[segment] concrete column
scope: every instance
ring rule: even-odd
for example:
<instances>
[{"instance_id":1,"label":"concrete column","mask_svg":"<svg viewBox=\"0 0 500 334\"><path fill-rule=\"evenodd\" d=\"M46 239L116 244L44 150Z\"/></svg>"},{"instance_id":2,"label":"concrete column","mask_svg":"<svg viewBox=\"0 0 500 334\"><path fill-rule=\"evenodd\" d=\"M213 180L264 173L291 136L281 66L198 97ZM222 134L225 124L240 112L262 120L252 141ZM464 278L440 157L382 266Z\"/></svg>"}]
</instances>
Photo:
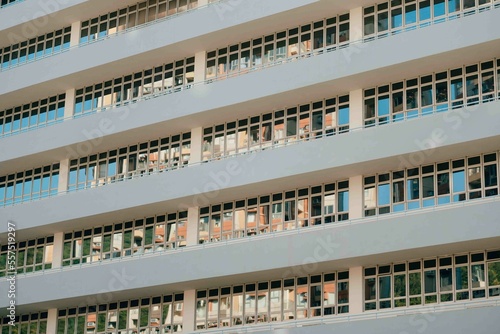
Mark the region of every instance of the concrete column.
<instances>
[{"instance_id":1,"label":"concrete column","mask_svg":"<svg viewBox=\"0 0 500 334\"><path fill-rule=\"evenodd\" d=\"M364 127L363 112L363 90L361 89L350 91L349 96L350 120L349 127L350 125L350 129L356 129Z\"/></svg>"},{"instance_id":2,"label":"concrete column","mask_svg":"<svg viewBox=\"0 0 500 334\"><path fill-rule=\"evenodd\" d=\"M69 159L65 159L61 161L60 162L59 175L58 192L66 192L68 189L69 169Z\"/></svg>"},{"instance_id":3,"label":"concrete column","mask_svg":"<svg viewBox=\"0 0 500 334\"><path fill-rule=\"evenodd\" d=\"M75 100L76 91L73 87L72 89L66 90L65 97L64 116L65 119L70 118L74 116L74 112Z\"/></svg>"},{"instance_id":4,"label":"concrete column","mask_svg":"<svg viewBox=\"0 0 500 334\"><path fill-rule=\"evenodd\" d=\"M206 66L206 51L200 51L195 54L195 66L194 79L194 83L202 82L205 80Z\"/></svg>"},{"instance_id":5,"label":"concrete column","mask_svg":"<svg viewBox=\"0 0 500 334\"><path fill-rule=\"evenodd\" d=\"M363 210L364 212L363 203L363 191L364 193L363 184L363 175L360 175L349 178L349 219L358 219L363 217Z\"/></svg>"},{"instance_id":6,"label":"concrete column","mask_svg":"<svg viewBox=\"0 0 500 334\"><path fill-rule=\"evenodd\" d=\"M202 161L202 156L203 134L203 129L202 127L198 127L191 130L191 151L190 160L189 164L194 164L198 163Z\"/></svg>"},{"instance_id":7,"label":"concrete column","mask_svg":"<svg viewBox=\"0 0 500 334\"><path fill-rule=\"evenodd\" d=\"M52 268L61 268L62 266L63 251L64 243L64 233L62 232L58 232L54 234L54 241L52 259Z\"/></svg>"},{"instance_id":8,"label":"concrete column","mask_svg":"<svg viewBox=\"0 0 500 334\"><path fill-rule=\"evenodd\" d=\"M187 231L187 238L186 242L187 246L199 245L198 244L198 235L199 213L199 207L189 207L188 210Z\"/></svg>"},{"instance_id":9,"label":"concrete column","mask_svg":"<svg viewBox=\"0 0 500 334\"><path fill-rule=\"evenodd\" d=\"M364 28L363 19L363 8L361 7L357 7L350 10L349 22L350 26L350 41L356 41L362 39L363 35L363 26Z\"/></svg>"},{"instance_id":10,"label":"concrete column","mask_svg":"<svg viewBox=\"0 0 500 334\"><path fill-rule=\"evenodd\" d=\"M46 334L57 334L57 326L58 310L54 308L48 310L47 323Z\"/></svg>"},{"instance_id":11,"label":"concrete column","mask_svg":"<svg viewBox=\"0 0 500 334\"><path fill-rule=\"evenodd\" d=\"M190 333L195 331L195 325L196 303L196 292L193 288L193 290L188 290L184 291L184 302L183 325L183 333Z\"/></svg>"},{"instance_id":12,"label":"concrete column","mask_svg":"<svg viewBox=\"0 0 500 334\"><path fill-rule=\"evenodd\" d=\"M70 47L73 47L79 45L81 28L81 21L76 21L78 22L73 22L71 26L70 45Z\"/></svg>"},{"instance_id":13,"label":"concrete column","mask_svg":"<svg viewBox=\"0 0 500 334\"><path fill-rule=\"evenodd\" d=\"M363 267L359 266L360 267L353 267L349 269L349 314L359 314L363 312Z\"/></svg>"}]
</instances>

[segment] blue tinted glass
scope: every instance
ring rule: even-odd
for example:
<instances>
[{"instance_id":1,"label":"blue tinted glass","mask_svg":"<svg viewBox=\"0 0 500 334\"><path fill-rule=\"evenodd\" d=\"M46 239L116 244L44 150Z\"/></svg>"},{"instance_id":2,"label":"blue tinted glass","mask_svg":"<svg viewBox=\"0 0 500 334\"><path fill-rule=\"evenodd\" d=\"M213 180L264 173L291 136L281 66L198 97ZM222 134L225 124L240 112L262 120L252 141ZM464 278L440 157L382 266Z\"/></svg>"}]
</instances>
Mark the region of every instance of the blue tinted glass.
<instances>
[{"instance_id":1,"label":"blue tinted glass","mask_svg":"<svg viewBox=\"0 0 500 334\"><path fill-rule=\"evenodd\" d=\"M393 206L393 211L396 212L404 211L405 205L403 204L398 204Z\"/></svg>"},{"instance_id":2,"label":"blue tinted glass","mask_svg":"<svg viewBox=\"0 0 500 334\"><path fill-rule=\"evenodd\" d=\"M391 13L392 18L391 27L394 28L401 27L403 22L402 10L399 8L400 9L393 10Z\"/></svg>"},{"instance_id":3,"label":"blue tinted glass","mask_svg":"<svg viewBox=\"0 0 500 334\"><path fill-rule=\"evenodd\" d=\"M28 114L27 116L23 116L21 123L21 128L27 128L29 125L29 118L30 118Z\"/></svg>"},{"instance_id":4,"label":"blue tinted glass","mask_svg":"<svg viewBox=\"0 0 500 334\"><path fill-rule=\"evenodd\" d=\"M419 197L419 179L410 179L412 180L407 180L407 196L408 200L412 200L420 198Z\"/></svg>"},{"instance_id":5,"label":"blue tinted glass","mask_svg":"<svg viewBox=\"0 0 500 334\"><path fill-rule=\"evenodd\" d=\"M39 193L41 189L40 190L41 185L41 181L40 177L36 177L33 182L33 193Z\"/></svg>"},{"instance_id":6,"label":"blue tinted glass","mask_svg":"<svg viewBox=\"0 0 500 334\"><path fill-rule=\"evenodd\" d=\"M453 174L453 192L461 192L465 191L465 173L462 169L461 171L454 171Z\"/></svg>"},{"instance_id":7,"label":"blue tinted glass","mask_svg":"<svg viewBox=\"0 0 500 334\"><path fill-rule=\"evenodd\" d=\"M378 102L378 116L382 116L390 114L389 113L389 104L390 104L388 95L384 97L379 97Z\"/></svg>"},{"instance_id":8,"label":"blue tinted glass","mask_svg":"<svg viewBox=\"0 0 500 334\"><path fill-rule=\"evenodd\" d=\"M50 175L47 174L43 176L42 183L42 192L48 192L50 184Z\"/></svg>"},{"instance_id":9,"label":"blue tinted glass","mask_svg":"<svg viewBox=\"0 0 500 334\"><path fill-rule=\"evenodd\" d=\"M86 180L86 167L80 167L80 168L78 172L78 182L85 182Z\"/></svg>"},{"instance_id":10,"label":"blue tinted glass","mask_svg":"<svg viewBox=\"0 0 500 334\"><path fill-rule=\"evenodd\" d=\"M430 7L430 3L428 2L420 2L419 8L420 6L419 15L419 20L422 21L430 19L431 15Z\"/></svg>"},{"instance_id":11,"label":"blue tinted glass","mask_svg":"<svg viewBox=\"0 0 500 334\"><path fill-rule=\"evenodd\" d=\"M435 206L435 201L432 197L431 199L425 199L423 202L423 207L428 207Z\"/></svg>"},{"instance_id":12,"label":"blue tinted glass","mask_svg":"<svg viewBox=\"0 0 500 334\"><path fill-rule=\"evenodd\" d=\"M57 111L57 118L64 118L64 107L62 106L58 108Z\"/></svg>"},{"instance_id":13,"label":"blue tinted glass","mask_svg":"<svg viewBox=\"0 0 500 334\"><path fill-rule=\"evenodd\" d=\"M343 106L339 108L339 125L345 125L349 124L349 107L347 106Z\"/></svg>"},{"instance_id":14,"label":"blue tinted glass","mask_svg":"<svg viewBox=\"0 0 500 334\"><path fill-rule=\"evenodd\" d=\"M18 119L20 118L16 119L13 121L12 128L13 131L19 130L20 126L20 119Z\"/></svg>"},{"instance_id":15,"label":"blue tinted glass","mask_svg":"<svg viewBox=\"0 0 500 334\"><path fill-rule=\"evenodd\" d=\"M108 165L108 171L107 176L112 176L116 174L116 161L112 160L111 160Z\"/></svg>"},{"instance_id":16,"label":"blue tinted glass","mask_svg":"<svg viewBox=\"0 0 500 334\"><path fill-rule=\"evenodd\" d=\"M45 123L47 119L47 111L46 107L42 107L40 110L39 117L39 122L41 123Z\"/></svg>"},{"instance_id":17,"label":"blue tinted glass","mask_svg":"<svg viewBox=\"0 0 500 334\"><path fill-rule=\"evenodd\" d=\"M342 191L344 192L339 192L338 197L338 206L339 212L348 211L349 209L349 192L347 191Z\"/></svg>"},{"instance_id":18,"label":"blue tinted glass","mask_svg":"<svg viewBox=\"0 0 500 334\"><path fill-rule=\"evenodd\" d=\"M86 96L86 100L84 102L83 110L86 111L93 109L92 108L92 100L89 96L88 100Z\"/></svg>"},{"instance_id":19,"label":"blue tinted glass","mask_svg":"<svg viewBox=\"0 0 500 334\"><path fill-rule=\"evenodd\" d=\"M75 114L81 113L83 110L83 105L80 98L79 98L75 104L75 108L74 110Z\"/></svg>"},{"instance_id":20,"label":"blue tinted glass","mask_svg":"<svg viewBox=\"0 0 500 334\"><path fill-rule=\"evenodd\" d=\"M446 11L445 4L444 0L435 0L434 3L434 17L445 15Z\"/></svg>"},{"instance_id":21,"label":"blue tinted glass","mask_svg":"<svg viewBox=\"0 0 500 334\"><path fill-rule=\"evenodd\" d=\"M23 188L23 184L22 181L16 181L15 187L15 191L14 196L17 197L21 196L23 192L22 193Z\"/></svg>"},{"instance_id":22,"label":"blue tinted glass","mask_svg":"<svg viewBox=\"0 0 500 334\"><path fill-rule=\"evenodd\" d=\"M390 204L390 185L388 184L383 184L378 186L378 205L381 206L387 205Z\"/></svg>"},{"instance_id":23,"label":"blue tinted glass","mask_svg":"<svg viewBox=\"0 0 500 334\"><path fill-rule=\"evenodd\" d=\"M414 5L410 5L405 8L405 24L408 25L415 23L417 19L416 10L416 6Z\"/></svg>"},{"instance_id":24,"label":"blue tinted glass","mask_svg":"<svg viewBox=\"0 0 500 334\"><path fill-rule=\"evenodd\" d=\"M12 131L12 122L10 118L8 118L5 123L4 126L4 133L8 133Z\"/></svg>"},{"instance_id":25,"label":"blue tinted glass","mask_svg":"<svg viewBox=\"0 0 500 334\"><path fill-rule=\"evenodd\" d=\"M31 190L32 184L32 180L26 180L24 183L24 185L23 194L27 195L30 194L32 189Z\"/></svg>"},{"instance_id":26,"label":"blue tinted glass","mask_svg":"<svg viewBox=\"0 0 500 334\"><path fill-rule=\"evenodd\" d=\"M55 105L51 105L50 107L49 105L48 117L48 121L53 121L55 118L55 107L56 109Z\"/></svg>"},{"instance_id":27,"label":"blue tinted glass","mask_svg":"<svg viewBox=\"0 0 500 334\"><path fill-rule=\"evenodd\" d=\"M30 61L34 59L35 59L35 54L34 49L30 49L28 55L28 61Z\"/></svg>"},{"instance_id":28,"label":"blue tinted glass","mask_svg":"<svg viewBox=\"0 0 500 334\"><path fill-rule=\"evenodd\" d=\"M37 123L38 118L38 114L32 114L30 118L29 124L30 128L31 126L35 126Z\"/></svg>"},{"instance_id":29,"label":"blue tinted glass","mask_svg":"<svg viewBox=\"0 0 500 334\"><path fill-rule=\"evenodd\" d=\"M450 197L448 196L444 196L446 197L439 197L438 200L438 205L446 204L450 203Z\"/></svg>"},{"instance_id":30,"label":"blue tinted glass","mask_svg":"<svg viewBox=\"0 0 500 334\"><path fill-rule=\"evenodd\" d=\"M15 184L11 183L7 185L6 192L5 199L12 199L14 196L14 185Z\"/></svg>"},{"instance_id":31,"label":"blue tinted glass","mask_svg":"<svg viewBox=\"0 0 500 334\"><path fill-rule=\"evenodd\" d=\"M76 182L77 178L77 171L76 169L74 170L70 170L68 182L68 189L71 190L75 189Z\"/></svg>"},{"instance_id":32,"label":"blue tinted glass","mask_svg":"<svg viewBox=\"0 0 500 334\"><path fill-rule=\"evenodd\" d=\"M460 0L448 0L448 10L450 13L461 10L460 9Z\"/></svg>"},{"instance_id":33,"label":"blue tinted glass","mask_svg":"<svg viewBox=\"0 0 500 334\"><path fill-rule=\"evenodd\" d=\"M0 185L0 203L3 203L5 196L5 185Z\"/></svg>"},{"instance_id":34,"label":"blue tinted glass","mask_svg":"<svg viewBox=\"0 0 500 334\"><path fill-rule=\"evenodd\" d=\"M58 185L58 181L59 177L58 173L54 174L53 173L51 180L51 188L55 190L56 194L57 193Z\"/></svg>"},{"instance_id":35,"label":"blue tinted glass","mask_svg":"<svg viewBox=\"0 0 500 334\"><path fill-rule=\"evenodd\" d=\"M411 210L420 208L420 203L417 201L412 201L414 202L409 202L408 205L408 210Z\"/></svg>"}]
</instances>

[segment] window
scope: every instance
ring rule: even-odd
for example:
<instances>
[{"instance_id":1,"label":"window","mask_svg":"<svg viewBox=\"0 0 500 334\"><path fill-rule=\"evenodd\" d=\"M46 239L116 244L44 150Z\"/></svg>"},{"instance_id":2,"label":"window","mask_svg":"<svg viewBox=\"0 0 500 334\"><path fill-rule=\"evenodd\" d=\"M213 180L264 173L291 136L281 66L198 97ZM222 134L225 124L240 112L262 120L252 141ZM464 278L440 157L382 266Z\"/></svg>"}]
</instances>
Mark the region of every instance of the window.
<instances>
[{"instance_id":1,"label":"window","mask_svg":"<svg viewBox=\"0 0 500 334\"><path fill-rule=\"evenodd\" d=\"M46 57L63 51L69 49L70 45L71 27L66 27L59 30L18 43L0 49L0 69L3 70L20 65Z\"/></svg>"},{"instance_id":2,"label":"window","mask_svg":"<svg viewBox=\"0 0 500 334\"><path fill-rule=\"evenodd\" d=\"M53 236L49 236L21 242L18 242L16 246L16 260L17 273L21 274L45 270L52 268L53 248ZM0 277L5 277L8 273L13 271L7 268L8 245L2 245L0 249Z\"/></svg>"},{"instance_id":3,"label":"window","mask_svg":"<svg viewBox=\"0 0 500 334\"><path fill-rule=\"evenodd\" d=\"M186 246L187 234L187 211L174 213L130 221L78 231L64 233L63 260L63 266L103 261L108 259L138 255L147 253L164 251Z\"/></svg>"},{"instance_id":4,"label":"window","mask_svg":"<svg viewBox=\"0 0 500 334\"><path fill-rule=\"evenodd\" d=\"M277 145L283 145L288 142L300 140L309 140L346 132L349 130L349 120L350 116L349 105L349 96L345 95L275 111L210 127L204 129L202 158L205 161L239 153L247 152L252 150L263 149Z\"/></svg>"},{"instance_id":5,"label":"window","mask_svg":"<svg viewBox=\"0 0 500 334\"><path fill-rule=\"evenodd\" d=\"M169 333L182 332L183 312L184 297L182 292L178 294L150 297L106 304L101 304L97 306L84 306L76 308L62 309L58 310L57 334L70 334L110 332L150 332L161 331L161 333Z\"/></svg>"},{"instance_id":6,"label":"window","mask_svg":"<svg viewBox=\"0 0 500 334\"><path fill-rule=\"evenodd\" d=\"M4 334L15 333L45 334L47 331L47 324L48 312L42 312L15 316L13 327L9 322L12 320L8 317L0 318L0 333Z\"/></svg>"},{"instance_id":7,"label":"window","mask_svg":"<svg viewBox=\"0 0 500 334\"><path fill-rule=\"evenodd\" d=\"M113 150L89 156L71 160L70 165L68 183L68 190L71 191L99 186L106 184L147 174L171 169L180 168L188 164L190 160L191 133L185 133L181 135L176 135Z\"/></svg>"},{"instance_id":8,"label":"window","mask_svg":"<svg viewBox=\"0 0 500 334\"><path fill-rule=\"evenodd\" d=\"M183 12L189 9L197 8L198 4L198 0L146 0L130 6L122 8L118 10L82 22L80 34L80 44L91 42L127 29Z\"/></svg>"},{"instance_id":9,"label":"window","mask_svg":"<svg viewBox=\"0 0 500 334\"><path fill-rule=\"evenodd\" d=\"M365 311L392 308L415 306L426 304L444 303L475 299L496 297L500 296L498 287L500 283L498 279L500 251L479 252L404 262L373 267L364 268L364 302Z\"/></svg>"},{"instance_id":10,"label":"window","mask_svg":"<svg viewBox=\"0 0 500 334\"><path fill-rule=\"evenodd\" d=\"M349 41L349 13L319 21L288 29L265 36L259 36L251 40L214 50L207 53L206 74L206 79L225 79L233 73L246 73L253 68L263 65L278 62L290 57L297 57L310 54L311 52L320 53L325 47L329 49L334 48L339 44Z\"/></svg>"},{"instance_id":11,"label":"window","mask_svg":"<svg viewBox=\"0 0 500 334\"><path fill-rule=\"evenodd\" d=\"M372 126L376 124L384 124L434 113L462 107L466 105L473 105L481 102L485 103L494 100L494 61L480 63L424 76L364 90L364 114L365 126Z\"/></svg>"},{"instance_id":12,"label":"window","mask_svg":"<svg viewBox=\"0 0 500 334\"><path fill-rule=\"evenodd\" d=\"M490 153L465 159L461 159L381 174L364 178L364 202L365 216L410 210L461 201L498 195L498 182L497 178L498 172L497 153Z\"/></svg>"},{"instance_id":13,"label":"window","mask_svg":"<svg viewBox=\"0 0 500 334\"><path fill-rule=\"evenodd\" d=\"M339 182L289 191L231 202L200 208L200 216L198 234L199 243L214 242L266 233L307 227L317 225L326 224L349 219L349 205L348 201L349 185L348 181Z\"/></svg>"},{"instance_id":14,"label":"window","mask_svg":"<svg viewBox=\"0 0 500 334\"><path fill-rule=\"evenodd\" d=\"M193 82L194 78L194 57L165 64L128 75L116 78L100 83L95 84L91 86L80 88L76 90L74 114L77 116L83 114L93 112L115 105L124 104L133 100L146 98L150 95L162 92L174 92Z\"/></svg>"},{"instance_id":15,"label":"window","mask_svg":"<svg viewBox=\"0 0 500 334\"><path fill-rule=\"evenodd\" d=\"M35 200L58 194L59 167L59 163L50 165L0 177L0 204L5 206L20 203L31 200Z\"/></svg>"},{"instance_id":16,"label":"window","mask_svg":"<svg viewBox=\"0 0 500 334\"><path fill-rule=\"evenodd\" d=\"M476 9L480 11L490 9L492 0L480 0L478 5L475 0L392 0L386 2L364 8L364 36L371 37L378 35L384 36L390 32L394 34L404 31L415 29L417 26L422 27L428 26L433 22L438 23L444 21L447 16L454 18L459 17L461 12L465 15L474 14Z\"/></svg>"},{"instance_id":17,"label":"window","mask_svg":"<svg viewBox=\"0 0 500 334\"><path fill-rule=\"evenodd\" d=\"M30 128L39 127L53 124L60 121L64 118L65 102L65 94L61 94L37 101L35 101L16 107L0 111L0 135L8 135L22 132Z\"/></svg>"},{"instance_id":18,"label":"window","mask_svg":"<svg viewBox=\"0 0 500 334\"><path fill-rule=\"evenodd\" d=\"M196 295L196 330L201 330L236 326L246 324L277 322L314 317L329 316L348 312L349 301L348 296L349 272L333 272L332 273L318 274L305 277L297 277L267 282L250 283L220 288L197 290Z\"/></svg>"}]
</instances>

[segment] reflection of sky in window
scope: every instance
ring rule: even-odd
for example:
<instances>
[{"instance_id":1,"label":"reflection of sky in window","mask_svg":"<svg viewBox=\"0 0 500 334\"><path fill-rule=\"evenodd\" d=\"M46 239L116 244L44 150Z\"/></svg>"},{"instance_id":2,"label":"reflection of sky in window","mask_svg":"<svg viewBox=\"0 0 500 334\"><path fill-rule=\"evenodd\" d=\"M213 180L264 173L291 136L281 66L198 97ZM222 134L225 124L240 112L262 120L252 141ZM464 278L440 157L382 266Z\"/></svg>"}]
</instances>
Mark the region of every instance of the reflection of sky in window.
<instances>
[{"instance_id":1,"label":"reflection of sky in window","mask_svg":"<svg viewBox=\"0 0 500 334\"><path fill-rule=\"evenodd\" d=\"M434 6L434 17L445 15L445 11L446 11L445 7L445 3L444 0L441 1L443 2L439 3L435 3Z\"/></svg>"},{"instance_id":2,"label":"reflection of sky in window","mask_svg":"<svg viewBox=\"0 0 500 334\"><path fill-rule=\"evenodd\" d=\"M420 19L421 21L430 19L430 5L424 6L422 6L422 3L424 2L420 2L420 6L421 6L419 11Z\"/></svg>"},{"instance_id":3,"label":"reflection of sky in window","mask_svg":"<svg viewBox=\"0 0 500 334\"><path fill-rule=\"evenodd\" d=\"M405 24L408 25L416 22L416 9L414 5L412 6L408 6L406 7L405 20Z\"/></svg>"},{"instance_id":4,"label":"reflection of sky in window","mask_svg":"<svg viewBox=\"0 0 500 334\"><path fill-rule=\"evenodd\" d=\"M453 172L453 192L461 192L465 191L465 173L462 169L462 171L457 171Z\"/></svg>"},{"instance_id":5,"label":"reflection of sky in window","mask_svg":"<svg viewBox=\"0 0 500 334\"><path fill-rule=\"evenodd\" d=\"M390 204L390 185L388 184L378 185L378 205L381 206Z\"/></svg>"},{"instance_id":6,"label":"reflection of sky in window","mask_svg":"<svg viewBox=\"0 0 500 334\"><path fill-rule=\"evenodd\" d=\"M401 9L397 9L392 11L392 22L391 26L392 28L396 28L402 26L402 13Z\"/></svg>"},{"instance_id":7,"label":"reflection of sky in window","mask_svg":"<svg viewBox=\"0 0 500 334\"><path fill-rule=\"evenodd\" d=\"M345 106L343 106L339 108L339 125L345 125L349 123L349 107Z\"/></svg>"},{"instance_id":8,"label":"reflection of sky in window","mask_svg":"<svg viewBox=\"0 0 500 334\"><path fill-rule=\"evenodd\" d=\"M389 97L387 96L378 99L378 114L379 116L388 115L389 113Z\"/></svg>"}]
</instances>

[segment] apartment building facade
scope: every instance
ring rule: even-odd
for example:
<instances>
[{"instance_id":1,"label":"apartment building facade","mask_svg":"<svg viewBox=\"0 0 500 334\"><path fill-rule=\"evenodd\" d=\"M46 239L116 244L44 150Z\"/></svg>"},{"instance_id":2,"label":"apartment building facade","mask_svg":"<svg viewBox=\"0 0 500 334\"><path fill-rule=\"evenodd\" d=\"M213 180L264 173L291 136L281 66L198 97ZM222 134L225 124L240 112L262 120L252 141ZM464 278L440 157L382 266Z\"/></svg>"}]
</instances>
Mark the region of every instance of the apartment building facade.
<instances>
[{"instance_id":1,"label":"apartment building facade","mask_svg":"<svg viewBox=\"0 0 500 334\"><path fill-rule=\"evenodd\" d=\"M3 0L0 5L0 320L1 334L149 333L322 333L334 331L349 333L495 332L500 304L500 203L498 178L500 158L500 0L272 0L106 0Z\"/></svg>"}]
</instances>

